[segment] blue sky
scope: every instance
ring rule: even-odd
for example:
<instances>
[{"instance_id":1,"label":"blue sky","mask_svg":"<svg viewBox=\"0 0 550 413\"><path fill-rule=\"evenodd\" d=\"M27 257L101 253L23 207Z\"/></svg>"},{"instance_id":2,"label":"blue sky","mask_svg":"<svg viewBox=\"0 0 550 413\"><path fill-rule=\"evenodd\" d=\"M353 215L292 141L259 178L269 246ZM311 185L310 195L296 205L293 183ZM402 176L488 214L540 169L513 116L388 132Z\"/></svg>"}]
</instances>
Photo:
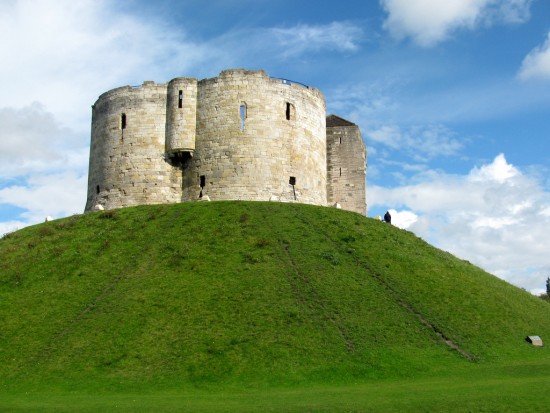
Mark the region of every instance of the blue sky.
<instances>
[{"instance_id":1,"label":"blue sky","mask_svg":"<svg viewBox=\"0 0 550 413\"><path fill-rule=\"evenodd\" d=\"M109 0L9 0L0 3L0 165L0 234L43 221L46 216L57 218L83 212L86 195L91 106L101 93L117 86L141 84L145 80L164 82L179 76L202 78L217 76L221 70L231 68L265 69L271 76L291 79L319 88L326 96L327 110L359 124L368 149L367 197L370 217L391 210L395 225L413 232L427 241L532 292L541 292L550 273L547 236L550 231L550 150L550 2L546 0L345 0L335 1L200 0L115 1Z\"/></svg>"}]
</instances>

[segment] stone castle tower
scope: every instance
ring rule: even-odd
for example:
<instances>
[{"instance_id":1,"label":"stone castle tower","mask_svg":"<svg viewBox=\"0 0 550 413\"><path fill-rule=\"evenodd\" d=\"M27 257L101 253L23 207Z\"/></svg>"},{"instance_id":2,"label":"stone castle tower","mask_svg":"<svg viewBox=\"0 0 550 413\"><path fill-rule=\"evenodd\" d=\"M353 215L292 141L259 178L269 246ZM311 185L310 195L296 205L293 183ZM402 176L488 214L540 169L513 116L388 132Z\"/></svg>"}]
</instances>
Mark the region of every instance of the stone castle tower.
<instances>
[{"instance_id":1,"label":"stone castle tower","mask_svg":"<svg viewBox=\"0 0 550 413\"><path fill-rule=\"evenodd\" d=\"M99 205L106 209L137 205L184 202L204 199L219 200L272 200L330 206L339 205L344 209L366 214L366 150L358 126L334 115L326 117L324 97L320 91L295 82L269 77L264 71L224 70L218 77L198 81L193 78L176 78L164 85L146 81L142 86L116 88L101 95L92 107L92 127L86 212Z\"/></svg>"}]
</instances>

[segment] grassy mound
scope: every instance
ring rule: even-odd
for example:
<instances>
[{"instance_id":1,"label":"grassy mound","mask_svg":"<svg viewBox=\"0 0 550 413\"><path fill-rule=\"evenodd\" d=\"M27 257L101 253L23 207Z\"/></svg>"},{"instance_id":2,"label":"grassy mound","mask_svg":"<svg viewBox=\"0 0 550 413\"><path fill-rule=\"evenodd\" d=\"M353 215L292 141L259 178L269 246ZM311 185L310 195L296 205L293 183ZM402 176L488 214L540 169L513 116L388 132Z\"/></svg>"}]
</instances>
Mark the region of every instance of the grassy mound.
<instances>
[{"instance_id":1,"label":"grassy mound","mask_svg":"<svg viewBox=\"0 0 550 413\"><path fill-rule=\"evenodd\" d=\"M294 204L233 202L216 202L139 207L93 213L45 223L5 235L0 241L0 382L56 383L60 386L125 386L129 384L166 383L186 386L223 385L286 385L304 383L345 383L372 378L391 379L433 374L474 364L498 364L529 360L533 363L548 356L548 349L529 346L524 340L528 334L550 338L550 305L468 263L427 244L413 234L375 220L340 210Z\"/></svg>"}]
</instances>

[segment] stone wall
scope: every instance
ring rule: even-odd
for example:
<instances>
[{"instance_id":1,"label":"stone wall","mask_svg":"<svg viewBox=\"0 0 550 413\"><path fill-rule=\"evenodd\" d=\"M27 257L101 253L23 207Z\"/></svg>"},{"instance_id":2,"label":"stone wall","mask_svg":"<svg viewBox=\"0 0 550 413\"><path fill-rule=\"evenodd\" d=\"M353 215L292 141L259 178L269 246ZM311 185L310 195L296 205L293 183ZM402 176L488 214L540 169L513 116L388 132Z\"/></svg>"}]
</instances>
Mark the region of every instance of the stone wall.
<instances>
[{"instance_id":1,"label":"stone wall","mask_svg":"<svg viewBox=\"0 0 550 413\"><path fill-rule=\"evenodd\" d=\"M357 126L327 127L324 95L318 90L296 83L270 77L263 71L225 70L217 77L198 81L192 78L175 78L165 85L147 81L140 87L121 87L102 94L93 106L87 210L99 204L108 209L134 205L194 201L208 196L211 200L275 200L323 205L339 202L344 208L365 214L365 149ZM337 147L334 143L341 138L346 143ZM341 175L335 176L334 170L342 171Z\"/></svg>"},{"instance_id":2,"label":"stone wall","mask_svg":"<svg viewBox=\"0 0 550 413\"><path fill-rule=\"evenodd\" d=\"M183 171L184 180L183 201L195 200L202 194L213 200L227 199L244 200L269 200L275 197L281 200L326 205L326 167L325 104L323 95L317 90L271 78L262 71L231 70L222 72L219 77L199 82L197 100L197 129L196 150ZM289 183L292 176L295 181L294 187Z\"/></svg>"},{"instance_id":3,"label":"stone wall","mask_svg":"<svg viewBox=\"0 0 550 413\"><path fill-rule=\"evenodd\" d=\"M106 209L145 204L180 202L181 196L181 174L177 169L165 161L165 134L167 89L165 84L156 84L152 82L146 82L140 87L134 88L129 86L118 88L101 95L92 109L92 127L87 201L85 210L90 210L97 204L101 204Z\"/></svg>"},{"instance_id":4,"label":"stone wall","mask_svg":"<svg viewBox=\"0 0 550 413\"><path fill-rule=\"evenodd\" d=\"M327 199L329 206L340 204L341 208L366 215L367 211L366 198L366 148L357 125L331 114L327 119Z\"/></svg>"}]
</instances>

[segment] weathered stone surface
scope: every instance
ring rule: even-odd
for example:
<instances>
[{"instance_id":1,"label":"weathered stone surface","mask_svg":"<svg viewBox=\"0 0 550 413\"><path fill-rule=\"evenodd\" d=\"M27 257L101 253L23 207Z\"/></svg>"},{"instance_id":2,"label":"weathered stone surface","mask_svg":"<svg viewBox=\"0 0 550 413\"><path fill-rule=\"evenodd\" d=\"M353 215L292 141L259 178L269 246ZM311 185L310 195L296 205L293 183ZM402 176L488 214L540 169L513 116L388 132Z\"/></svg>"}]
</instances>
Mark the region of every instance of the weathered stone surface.
<instances>
[{"instance_id":1,"label":"weathered stone surface","mask_svg":"<svg viewBox=\"0 0 550 413\"><path fill-rule=\"evenodd\" d=\"M358 126L346 120L331 114L327 119L326 135L327 141L327 200L330 205L339 204L342 209L356 212L366 215L366 149Z\"/></svg>"},{"instance_id":2,"label":"weathered stone surface","mask_svg":"<svg viewBox=\"0 0 550 413\"><path fill-rule=\"evenodd\" d=\"M265 71L225 70L217 78L198 80L191 78L175 78L165 85L148 81L139 87L121 87L102 94L93 106L87 211L100 204L106 209L135 205L195 201L206 198L214 200L277 200L281 202L299 202L326 206L340 203L342 207L365 214L365 150L358 128L353 124L326 129L325 99L320 91L303 85L269 77ZM348 168L343 176L336 179L334 171L340 164ZM342 136L346 144L337 149L332 142Z\"/></svg>"}]
</instances>

